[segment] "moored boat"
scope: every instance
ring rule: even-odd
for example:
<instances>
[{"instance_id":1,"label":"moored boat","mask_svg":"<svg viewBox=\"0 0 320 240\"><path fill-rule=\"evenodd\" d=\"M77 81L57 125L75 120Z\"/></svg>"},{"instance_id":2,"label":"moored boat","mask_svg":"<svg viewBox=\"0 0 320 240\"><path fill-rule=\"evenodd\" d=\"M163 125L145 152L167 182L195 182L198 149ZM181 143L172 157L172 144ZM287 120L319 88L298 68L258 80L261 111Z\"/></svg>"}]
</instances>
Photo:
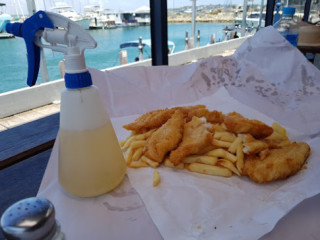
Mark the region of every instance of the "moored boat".
<instances>
[{"instance_id":1,"label":"moored boat","mask_svg":"<svg viewBox=\"0 0 320 240\"><path fill-rule=\"evenodd\" d=\"M78 24L83 28L85 29L89 29L89 25L91 21L91 18L88 18L83 16L79 14L70 6L67 3L63 2L56 2L54 7L51 8L52 11L70 19Z\"/></svg>"},{"instance_id":2,"label":"moored boat","mask_svg":"<svg viewBox=\"0 0 320 240\"><path fill-rule=\"evenodd\" d=\"M4 12L3 9L6 5L5 3L0 3L0 8L1 6L0 13L0 33L4 33L5 32L5 28L6 24L10 22L12 18L12 16L11 15Z\"/></svg>"}]
</instances>

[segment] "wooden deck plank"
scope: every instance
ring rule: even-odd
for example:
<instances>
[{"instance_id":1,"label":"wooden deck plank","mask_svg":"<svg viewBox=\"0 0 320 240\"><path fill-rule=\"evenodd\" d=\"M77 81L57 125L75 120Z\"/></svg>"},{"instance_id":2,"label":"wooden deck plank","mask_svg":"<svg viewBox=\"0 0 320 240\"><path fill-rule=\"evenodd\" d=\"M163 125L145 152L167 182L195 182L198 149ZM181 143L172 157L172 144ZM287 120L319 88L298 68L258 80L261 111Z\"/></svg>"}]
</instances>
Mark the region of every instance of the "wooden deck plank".
<instances>
[{"instance_id":1,"label":"wooden deck plank","mask_svg":"<svg viewBox=\"0 0 320 240\"><path fill-rule=\"evenodd\" d=\"M38 153L46 150L52 147L58 132L59 126L59 113L58 113L42 118L4 131L0 132L0 170L13 164L23 160L34 155Z\"/></svg>"}]
</instances>

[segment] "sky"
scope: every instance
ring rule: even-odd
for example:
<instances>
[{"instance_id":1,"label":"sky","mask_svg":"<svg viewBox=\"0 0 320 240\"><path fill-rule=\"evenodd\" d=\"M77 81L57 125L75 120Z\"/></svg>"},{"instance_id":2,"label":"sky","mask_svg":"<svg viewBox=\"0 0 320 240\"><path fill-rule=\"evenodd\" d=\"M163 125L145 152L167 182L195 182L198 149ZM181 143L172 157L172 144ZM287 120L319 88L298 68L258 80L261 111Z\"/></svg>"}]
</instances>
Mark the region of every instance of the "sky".
<instances>
[{"instance_id":1,"label":"sky","mask_svg":"<svg viewBox=\"0 0 320 240\"><path fill-rule=\"evenodd\" d=\"M84 6L92 4L101 2L103 7L116 11L133 11L138 8L142 6L149 6L149 0L66 0L62 1L74 6L73 7L76 11L82 13ZM1 3L5 3L8 5L3 10L13 15L17 14L22 15L21 13L27 14L26 2L31 0L0 0ZM222 4L243 4L243 0L197 0L196 5ZM176 8L186 6L192 6L192 0L167 0L168 8ZM53 6L55 2L59 2L59 0L34 0L36 4L38 10L45 10L46 6L48 12L51 6Z\"/></svg>"}]
</instances>

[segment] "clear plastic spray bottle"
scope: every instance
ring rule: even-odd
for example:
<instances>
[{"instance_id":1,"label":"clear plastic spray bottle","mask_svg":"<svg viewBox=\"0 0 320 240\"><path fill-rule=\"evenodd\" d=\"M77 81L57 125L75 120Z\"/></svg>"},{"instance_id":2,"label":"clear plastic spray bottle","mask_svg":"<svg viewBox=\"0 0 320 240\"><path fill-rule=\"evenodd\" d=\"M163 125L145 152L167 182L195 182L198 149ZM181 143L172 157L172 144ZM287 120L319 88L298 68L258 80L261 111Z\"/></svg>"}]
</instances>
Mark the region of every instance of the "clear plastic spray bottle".
<instances>
[{"instance_id":1,"label":"clear plastic spray bottle","mask_svg":"<svg viewBox=\"0 0 320 240\"><path fill-rule=\"evenodd\" d=\"M94 197L109 192L120 184L126 172L126 164L109 117L100 97L97 87L92 84L91 76L86 66L84 56L84 50L88 48L95 48L97 44L93 38L83 29L73 21L58 14L49 12L39 11L22 23L7 24L6 31L18 37L24 38L28 54L28 85L32 86L36 83L40 62L40 48L47 48L64 53L66 69L65 80L66 88L61 95L61 101L59 139L59 167L58 172L60 184L69 194L80 197ZM43 44L42 39L44 39L48 44Z\"/></svg>"}]
</instances>

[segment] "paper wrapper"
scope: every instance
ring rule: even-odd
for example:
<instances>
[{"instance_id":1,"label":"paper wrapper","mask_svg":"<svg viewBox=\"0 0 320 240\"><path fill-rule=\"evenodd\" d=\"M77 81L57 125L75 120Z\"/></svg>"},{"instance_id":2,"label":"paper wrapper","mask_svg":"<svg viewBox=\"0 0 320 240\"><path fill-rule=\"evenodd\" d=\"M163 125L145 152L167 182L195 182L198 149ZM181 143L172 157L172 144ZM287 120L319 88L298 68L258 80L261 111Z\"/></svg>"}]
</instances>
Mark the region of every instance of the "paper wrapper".
<instances>
[{"instance_id":1,"label":"paper wrapper","mask_svg":"<svg viewBox=\"0 0 320 240\"><path fill-rule=\"evenodd\" d=\"M62 190L57 181L57 166L58 156L56 143L46 171L38 195L47 198L53 202L56 208L57 216L68 239L142 239L193 239L256 239L269 232L280 219L302 200L320 193L319 179L320 173L319 129L320 123L319 107L320 97L320 73L315 67L308 63L302 54L292 47L271 27L262 30L242 45L232 57L212 57L193 64L175 67L136 67L103 72L91 69L94 84L98 86L103 100L110 115L119 140L123 140L129 133L121 127L147 111L155 109L183 105L205 104L210 110L219 110L225 113L236 111L249 118L260 120L268 124L277 121L287 128L289 137L294 141L306 141L312 148L307 167L294 176L286 180L263 185L255 184L247 178L235 176L228 178L209 176L190 172L186 170L175 170L163 167L158 168L162 181L158 187L152 187L153 168L128 169L127 173L128 177L119 188L109 194L97 198L81 199L71 197Z\"/></svg>"}]
</instances>

